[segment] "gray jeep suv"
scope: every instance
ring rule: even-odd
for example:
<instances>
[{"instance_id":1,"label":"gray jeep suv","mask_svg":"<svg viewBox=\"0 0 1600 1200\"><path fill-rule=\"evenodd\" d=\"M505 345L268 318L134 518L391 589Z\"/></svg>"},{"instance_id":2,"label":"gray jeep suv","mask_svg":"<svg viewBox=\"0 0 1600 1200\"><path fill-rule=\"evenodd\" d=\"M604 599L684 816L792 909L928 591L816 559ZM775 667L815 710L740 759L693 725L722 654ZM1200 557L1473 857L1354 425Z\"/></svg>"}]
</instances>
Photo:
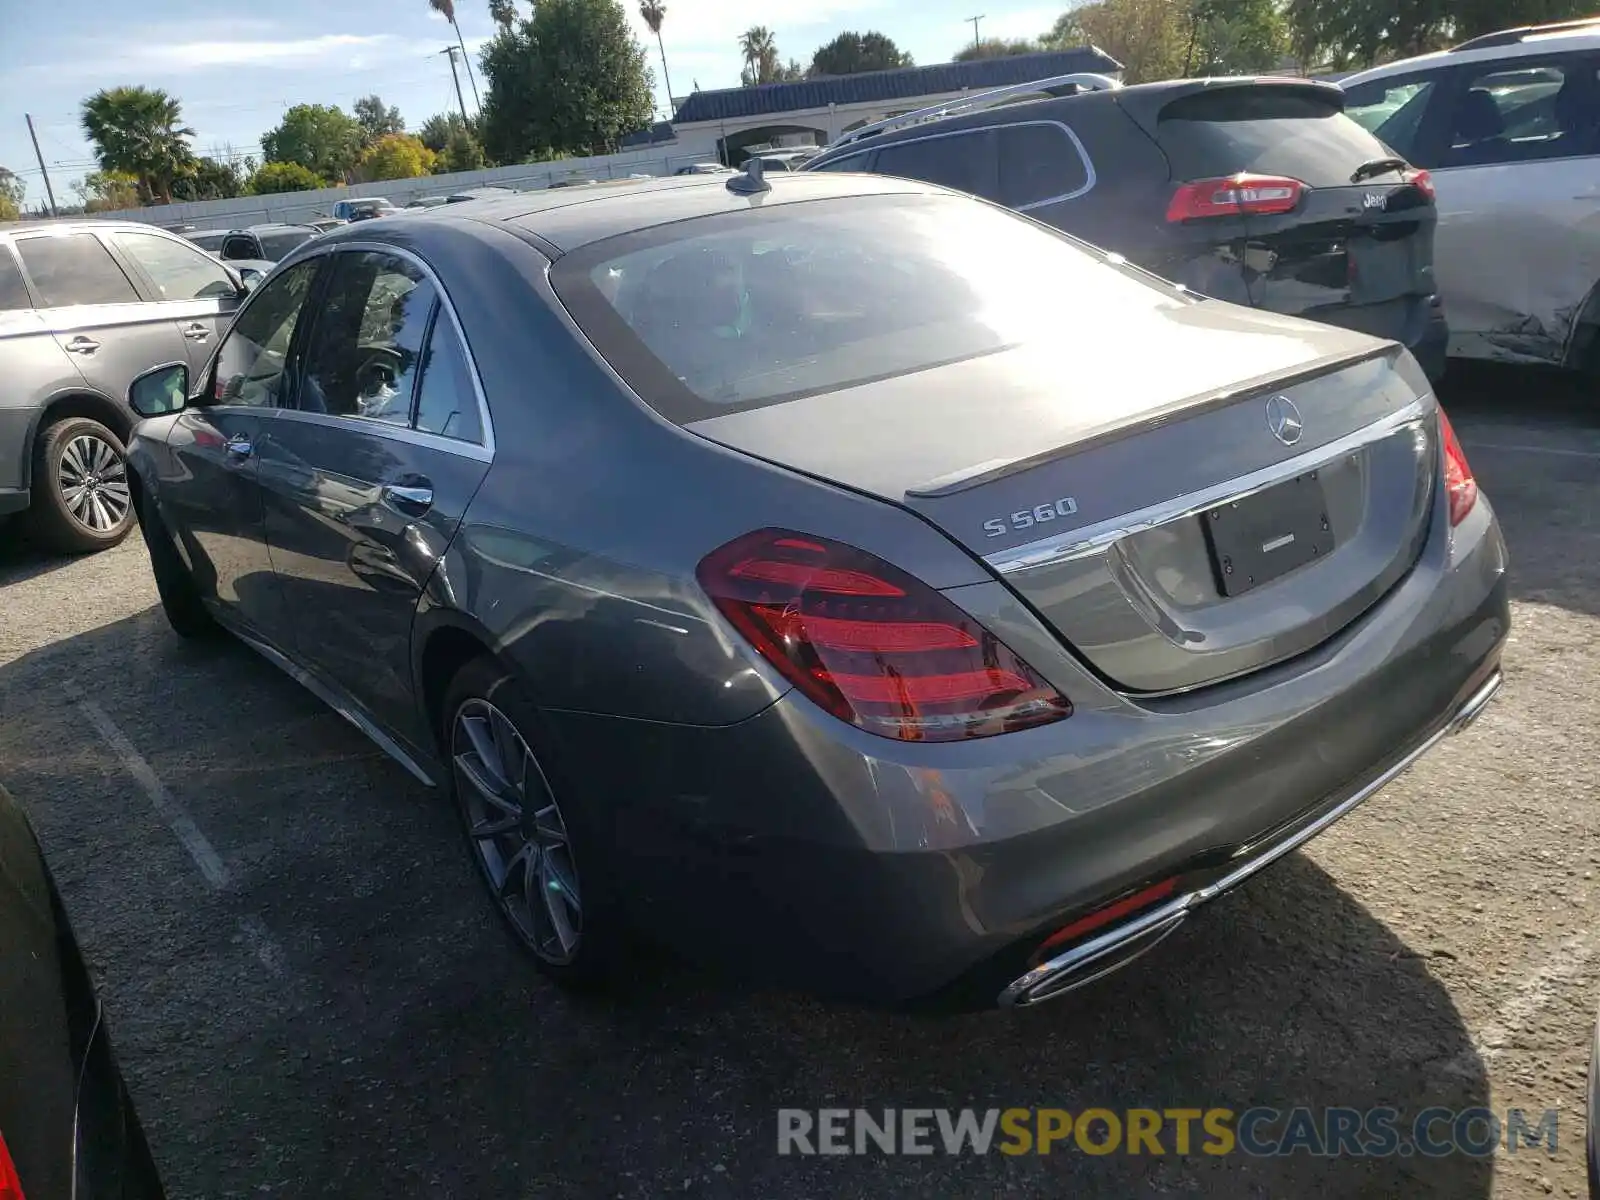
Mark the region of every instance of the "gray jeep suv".
<instances>
[{"instance_id":1,"label":"gray jeep suv","mask_svg":"<svg viewBox=\"0 0 1600 1200\"><path fill-rule=\"evenodd\" d=\"M63 552L86 552L110 547L126 536L134 521L123 460L125 442L136 419L124 401L131 380L154 365L185 360L198 373L246 291L235 271L180 237L149 225L90 220L23 223L0 227L0 517L24 511L35 540Z\"/></svg>"}]
</instances>

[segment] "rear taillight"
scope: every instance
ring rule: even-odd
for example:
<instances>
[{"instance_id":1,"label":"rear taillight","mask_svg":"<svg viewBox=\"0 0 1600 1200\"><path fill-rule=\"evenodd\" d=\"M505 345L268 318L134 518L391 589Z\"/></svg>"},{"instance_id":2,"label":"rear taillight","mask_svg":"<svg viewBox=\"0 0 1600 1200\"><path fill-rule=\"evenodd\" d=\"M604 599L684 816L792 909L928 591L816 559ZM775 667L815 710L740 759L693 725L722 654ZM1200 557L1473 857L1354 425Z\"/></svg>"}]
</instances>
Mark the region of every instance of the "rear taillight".
<instances>
[{"instance_id":1,"label":"rear taillight","mask_svg":"<svg viewBox=\"0 0 1600 1200\"><path fill-rule=\"evenodd\" d=\"M797 689L834 716L881 736L911 741L945 741L992 735L1056 721L1071 715L1072 704L978 622L934 589L865 551L810 535L767 529L741 537L706 556L696 571L700 584L737 631Z\"/></svg>"},{"instance_id":2,"label":"rear taillight","mask_svg":"<svg viewBox=\"0 0 1600 1200\"><path fill-rule=\"evenodd\" d=\"M1204 180L1181 184L1170 200L1167 216L1169 222L1227 216L1280 214L1293 210L1308 189L1304 183L1293 178L1240 173L1229 177Z\"/></svg>"},{"instance_id":3,"label":"rear taillight","mask_svg":"<svg viewBox=\"0 0 1600 1200\"><path fill-rule=\"evenodd\" d=\"M2 1135L0 1135L0 1200L24 1200L24 1196L15 1166Z\"/></svg>"},{"instance_id":4,"label":"rear taillight","mask_svg":"<svg viewBox=\"0 0 1600 1200\"><path fill-rule=\"evenodd\" d=\"M1462 447L1444 410L1441 406L1438 410L1438 425L1442 440L1445 470L1445 485L1448 499L1450 523L1453 527L1461 523L1473 508L1478 497L1478 487Z\"/></svg>"},{"instance_id":5,"label":"rear taillight","mask_svg":"<svg viewBox=\"0 0 1600 1200\"><path fill-rule=\"evenodd\" d=\"M1436 199L1435 187L1430 174L1426 169L1412 168L1404 174L1405 182L1416 188L1420 192L1431 202Z\"/></svg>"}]
</instances>

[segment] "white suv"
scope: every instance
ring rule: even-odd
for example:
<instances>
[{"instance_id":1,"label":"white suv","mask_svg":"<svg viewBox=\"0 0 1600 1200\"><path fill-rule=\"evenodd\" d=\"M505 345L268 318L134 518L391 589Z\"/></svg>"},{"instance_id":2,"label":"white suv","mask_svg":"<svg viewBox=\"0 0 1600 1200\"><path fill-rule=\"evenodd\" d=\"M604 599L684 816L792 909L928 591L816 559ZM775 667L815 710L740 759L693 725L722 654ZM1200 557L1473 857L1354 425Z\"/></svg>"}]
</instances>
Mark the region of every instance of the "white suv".
<instances>
[{"instance_id":1,"label":"white suv","mask_svg":"<svg viewBox=\"0 0 1600 1200\"><path fill-rule=\"evenodd\" d=\"M1585 21L1516 29L1476 38L1450 50L1384 65L1343 79L1347 113L1414 165L1430 170L1437 193L1436 280L1450 323L1452 356L1559 364L1600 376L1600 58L1600 17Z\"/></svg>"}]
</instances>

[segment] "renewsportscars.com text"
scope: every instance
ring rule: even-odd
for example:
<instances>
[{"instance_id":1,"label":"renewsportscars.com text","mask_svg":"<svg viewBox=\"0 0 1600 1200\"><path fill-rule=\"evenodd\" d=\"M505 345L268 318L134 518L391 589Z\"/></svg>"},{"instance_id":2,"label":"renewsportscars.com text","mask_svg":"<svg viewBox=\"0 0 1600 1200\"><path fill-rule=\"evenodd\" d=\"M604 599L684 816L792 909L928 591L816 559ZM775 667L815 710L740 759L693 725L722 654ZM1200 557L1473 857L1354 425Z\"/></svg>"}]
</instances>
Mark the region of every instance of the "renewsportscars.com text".
<instances>
[{"instance_id":1,"label":"renewsportscars.com text","mask_svg":"<svg viewBox=\"0 0 1600 1200\"><path fill-rule=\"evenodd\" d=\"M1441 1157L1458 1154L1482 1157L1540 1147L1553 1157L1558 1147L1558 1121L1555 1109L1534 1113L1509 1108L1503 1118L1487 1108L1426 1108L1408 1116L1393 1108L1205 1108L1058 1109L1021 1107L1004 1109L778 1109L777 1146L779 1155L955 1155L1080 1153L1090 1155L1223 1155L1282 1156L1302 1153L1320 1157Z\"/></svg>"}]
</instances>

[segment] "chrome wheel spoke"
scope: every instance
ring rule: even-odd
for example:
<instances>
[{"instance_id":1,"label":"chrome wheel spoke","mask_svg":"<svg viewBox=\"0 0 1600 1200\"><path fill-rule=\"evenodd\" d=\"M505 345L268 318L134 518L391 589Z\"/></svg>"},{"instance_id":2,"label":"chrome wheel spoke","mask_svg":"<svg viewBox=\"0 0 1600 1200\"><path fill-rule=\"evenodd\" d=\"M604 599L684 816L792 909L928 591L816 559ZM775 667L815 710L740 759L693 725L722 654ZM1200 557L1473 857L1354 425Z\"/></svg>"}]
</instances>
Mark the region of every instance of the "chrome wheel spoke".
<instances>
[{"instance_id":1,"label":"chrome wheel spoke","mask_svg":"<svg viewBox=\"0 0 1600 1200\"><path fill-rule=\"evenodd\" d=\"M475 751L457 755L454 761L458 771L478 795L484 803L506 816L514 827L521 822L523 810L515 798L507 794L504 782L494 777L479 755Z\"/></svg>"},{"instance_id":2,"label":"chrome wheel spoke","mask_svg":"<svg viewBox=\"0 0 1600 1200\"><path fill-rule=\"evenodd\" d=\"M68 445L62 455L61 462L61 470L63 474L70 471L74 479L81 479L89 474L89 469L84 459L81 448L83 439L78 439Z\"/></svg>"},{"instance_id":3,"label":"chrome wheel spoke","mask_svg":"<svg viewBox=\"0 0 1600 1200\"><path fill-rule=\"evenodd\" d=\"M91 492L89 498L88 524L98 531L102 531L110 527L111 523L109 516L98 494Z\"/></svg>"},{"instance_id":4,"label":"chrome wheel spoke","mask_svg":"<svg viewBox=\"0 0 1600 1200\"><path fill-rule=\"evenodd\" d=\"M90 446L92 457L92 468L95 472L103 474L115 457L109 446L102 441L92 440Z\"/></svg>"}]
</instances>

